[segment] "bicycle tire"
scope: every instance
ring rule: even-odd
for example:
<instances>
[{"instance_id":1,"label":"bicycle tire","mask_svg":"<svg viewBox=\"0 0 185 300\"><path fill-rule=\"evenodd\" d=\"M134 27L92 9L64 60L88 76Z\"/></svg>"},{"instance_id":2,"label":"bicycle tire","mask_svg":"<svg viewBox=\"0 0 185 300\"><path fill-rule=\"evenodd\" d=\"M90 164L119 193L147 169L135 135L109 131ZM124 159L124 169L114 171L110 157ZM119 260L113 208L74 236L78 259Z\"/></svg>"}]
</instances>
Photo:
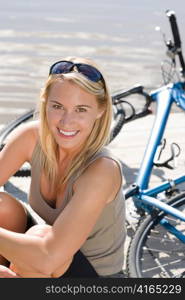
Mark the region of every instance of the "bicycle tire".
<instances>
[{"instance_id":1,"label":"bicycle tire","mask_svg":"<svg viewBox=\"0 0 185 300\"><path fill-rule=\"evenodd\" d=\"M128 249L126 261L128 277L133 278L168 278L185 277L185 260L184 256L185 250L185 243L182 242L173 235L166 231L166 229L159 224L160 220L164 217L171 220L169 222L176 226L181 232L185 233L185 222L178 220L164 212L158 212L156 216L148 215L139 225L130 242ZM185 192L171 198L168 204L181 210L185 211Z\"/></svg>"},{"instance_id":2,"label":"bicycle tire","mask_svg":"<svg viewBox=\"0 0 185 300\"><path fill-rule=\"evenodd\" d=\"M115 123L112 129L111 130L109 143L111 143L119 133L121 130L125 122L125 114L124 109L119 109L119 110L115 117L114 116L115 122Z\"/></svg>"}]
</instances>

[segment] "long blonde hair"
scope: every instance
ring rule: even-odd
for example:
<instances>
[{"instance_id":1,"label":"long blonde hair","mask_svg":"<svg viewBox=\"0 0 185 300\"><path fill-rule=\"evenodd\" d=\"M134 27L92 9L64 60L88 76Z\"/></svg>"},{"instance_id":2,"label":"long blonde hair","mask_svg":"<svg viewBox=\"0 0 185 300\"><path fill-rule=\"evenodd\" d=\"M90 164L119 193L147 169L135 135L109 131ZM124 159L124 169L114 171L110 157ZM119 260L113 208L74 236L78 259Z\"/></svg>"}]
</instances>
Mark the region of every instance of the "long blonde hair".
<instances>
[{"instance_id":1,"label":"long blonde hair","mask_svg":"<svg viewBox=\"0 0 185 300\"><path fill-rule=\"evenodd\" d=\"M58 190L62 185L67 183L67 182L75 172L87 162L90 157L91 157L103 147L108 144L110 137L110 130L112 118L112 99L103 75L104 79L97 82L92 81L78 72L73 71L65 74L50 75L41 93L41 98L39 110L40 122L40 164L44 171L52 186ZM93 128L84 145L83 146L82 151L75 156L68 167L64 175L60 178L58 174L59 148L48 126L46 115L46 108L48 95L51 87L55 82L60 80L70 80L88 92L96 96L99 107L104 109L103 115L95 121ZM66 60L81 63L85 63L93 66L98 69L97 65L89 59L68 57Z\"/></svg>"}]
</instances>

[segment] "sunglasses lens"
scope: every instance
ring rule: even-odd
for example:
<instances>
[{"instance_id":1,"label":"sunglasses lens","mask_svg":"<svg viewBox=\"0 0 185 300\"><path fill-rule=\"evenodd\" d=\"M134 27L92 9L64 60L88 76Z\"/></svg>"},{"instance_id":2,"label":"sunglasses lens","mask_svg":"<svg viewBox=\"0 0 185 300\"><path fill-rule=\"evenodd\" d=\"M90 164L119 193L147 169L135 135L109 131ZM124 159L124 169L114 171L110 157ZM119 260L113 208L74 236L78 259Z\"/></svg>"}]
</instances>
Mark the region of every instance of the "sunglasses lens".
<instances>
[{"instance_id":1,"label":"sunglasses lens","mask_svg":"<svg viewBox=\"0 0 185 300\"><path fill-rule=\"evenodd\" d=\"M75 63L68 61L61 61L52 65L49 72L50 76L52 74L62 74L71 72L74 66L75 68L75 65L78 71L79 72L85 76L90 80L94 82L97 82L102 79L102 76L100 72L95 68L94 67L87 64Z\"/></svg>"},{"instance_id":2,"label":"sunglasses lens","mask_svg":"<svg viewBox=\"0 0 185 300\"><path fill-rule=\"evenodd\" d=\"M102 75L101 74L98 70L93 67L89 65L83 64L78 64L78 68L79 72L83 74L85 76L92 81L96 82L102 79Z\"/></svg>"},{"instance_id":3,"label":"sunglasses lens","mask_svg":"<svg viewBox=\"0 0 185 300\"><path fill-rule=\"evenodd\" d=\"M58 74L67 73L71 71L71 67L73 66L73 63L71 62L62 61L62 62L55 63L55 64L51 66L49 74Z\"/></svg>"}]
</instances>

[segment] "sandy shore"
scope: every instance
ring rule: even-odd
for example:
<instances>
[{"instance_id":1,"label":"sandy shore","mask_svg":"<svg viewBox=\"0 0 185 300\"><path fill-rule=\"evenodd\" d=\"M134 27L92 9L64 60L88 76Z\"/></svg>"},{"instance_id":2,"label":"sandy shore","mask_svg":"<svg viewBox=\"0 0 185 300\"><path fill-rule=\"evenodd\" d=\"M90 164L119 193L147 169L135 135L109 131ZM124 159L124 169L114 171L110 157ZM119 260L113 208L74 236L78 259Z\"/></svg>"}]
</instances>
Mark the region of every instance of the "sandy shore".
<instances>
[{"instance_id":1,"label":"sandy shore","mask_svg":"<svg viewBox=\"0 0 185 300\"><path fill-rule=\"evenodd\" d=\"M26 111L37 103L42 86L47 77L50 64L67 56L75 56L91 57L100 65L106 76L112 93L120 89L127 89L136 84L141 84L148 89L153 89L162 84L160 65L161 61L166 58L164 41L161 34L155 31L155 26L161 26L162 30L167 34L167 38L171 36L165 10L169 8L174 9L174 1L163 1L157 0L151 4L146 0L137 1L121 0L113 1L107 0L88 2L80 1L56 1L54 6L50 0L43 1L34 0L26 2L22 0L14 1L8 0L1 3L0 19L1 17L0 42L0 123L4 123ZM179 0L175 10L181 30L182 41L184 41L183 29L184 25L185 4L184 0Z\"/></svg>"}]
</instances>

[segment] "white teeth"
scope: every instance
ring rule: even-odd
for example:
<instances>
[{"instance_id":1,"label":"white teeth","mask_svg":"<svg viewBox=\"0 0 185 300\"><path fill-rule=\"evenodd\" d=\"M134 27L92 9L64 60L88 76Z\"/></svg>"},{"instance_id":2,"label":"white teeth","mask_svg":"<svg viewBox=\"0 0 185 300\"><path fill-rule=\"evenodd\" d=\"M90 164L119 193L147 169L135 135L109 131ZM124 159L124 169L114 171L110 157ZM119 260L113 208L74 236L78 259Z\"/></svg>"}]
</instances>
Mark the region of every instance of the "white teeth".
<instances>
[{"instance_id":1,"label":"white teeth","mask_svg":"<svg viewBox=\"0 0 185 300\"><path fill-rule=\"evenodd\" d=\"M70 131L66 132L62 130L58 130L61 131L59 132L67 136L75 135L77 132L78 131L74 131L68 132Z\"/></svg>"}]
</instances>

